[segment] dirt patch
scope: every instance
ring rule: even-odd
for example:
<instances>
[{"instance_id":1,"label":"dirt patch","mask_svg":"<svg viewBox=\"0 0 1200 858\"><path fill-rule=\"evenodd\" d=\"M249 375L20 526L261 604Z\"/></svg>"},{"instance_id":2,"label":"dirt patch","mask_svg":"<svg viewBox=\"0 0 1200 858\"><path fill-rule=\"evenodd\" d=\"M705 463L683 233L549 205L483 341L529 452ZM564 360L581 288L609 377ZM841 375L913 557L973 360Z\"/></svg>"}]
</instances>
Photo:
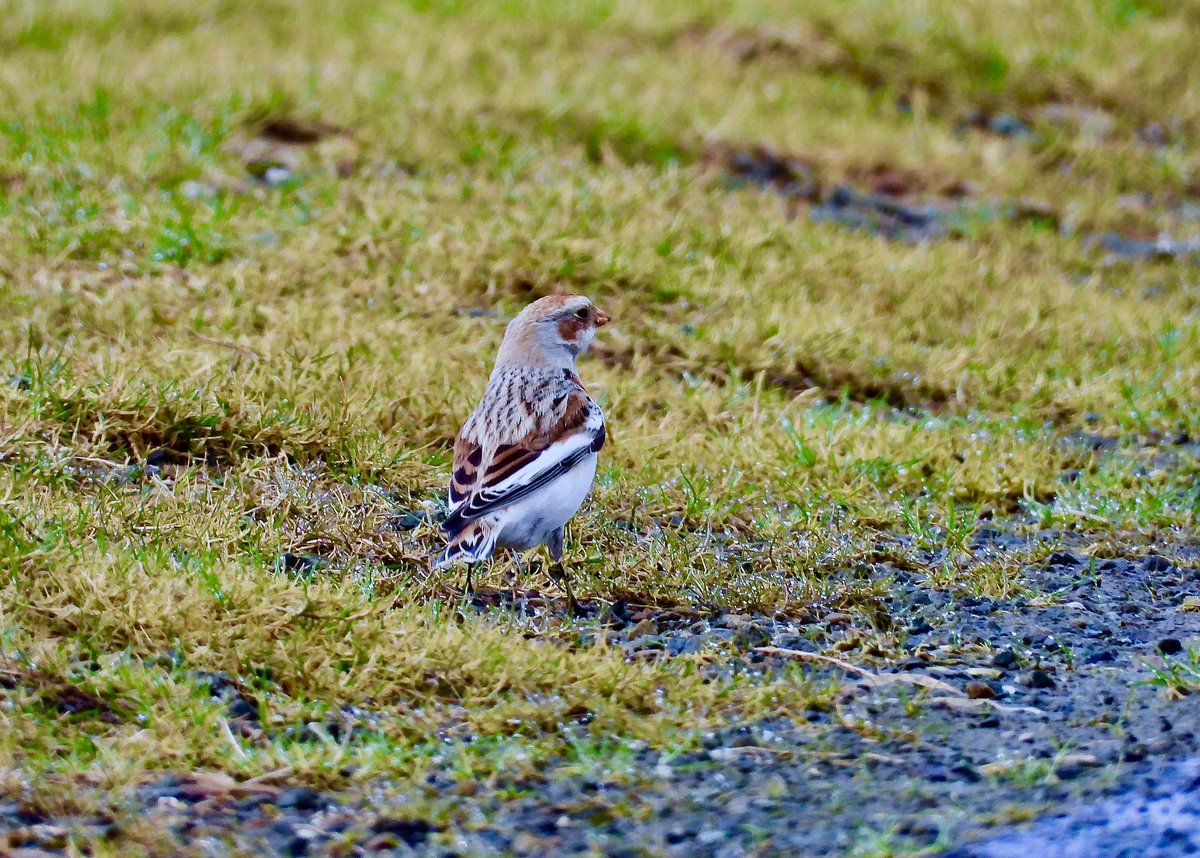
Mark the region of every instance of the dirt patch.
<instances>
[{"instance_id":1,"label":"dirt patch","mask_svg":"<svg viewBox=\"0 0 1200 858\"><path fill-rule=\"evenodd\" d=\"M850 58L846 50L825 36L814 26L806 22L800 22L787 28L759 28L695 25L687 27L674 36L674 43L686 49L705 49L717 51L735 64L742 65L761 60L778 59L818 70L836 70L850 65Z\"/></svg>"},{"instance_id":2,"label":"dirt patch","mask_svg":"<svg viewBox=\"0 0 1200 858\"><path fill-rule=\"evenodd\" d=\"M849 370L819 366L797 362L791 370L783 372L770 369L764 370L767 383L788 394L798 394L814 388L821 390L826 397L835 400L845 399L857 404L882 402L891 407L903 410L912 409L927 412L935 412L952 402L958 402L958 393L954 390L940 387L925 380L914 377L894 376L886 378L867 378Z\"/></svg>"},{"instance_id":3,"label":"dirt patch","mask_svg":"<svg viewBox=\"0 0 1200 858\"><path fill-rule=\"evenodd\" d=\"M784 196L816 203L822 196L822 184L813 163L804 157L762 145L753 145L744 147L722 143L709 145L703 152L701 163L709 169L721 172L739 183L769 188Z\"/></svg>"},{"instance_id":4,"label":"dirt patch","mask_svg":"<svg viewBox=\"0 0 1200 858\"><path fill-rule=\"evenodd\" d=\"M565 261L552 268L508 267L497 261L482 261L464 277L459 291L472 300L483 304L467 303L455 309L455 314L471 317L487 317L495 315L496 311L486 305L498 298L512 299L514 303L525 304L552 294L585 294L600 303L606 295L642 295L652 300L657 291L652 283L627 274L602 270L589 260L584 259L577 262Z\"/></svg>"},{"instance_id":5,"label":"dirt patch","mask_svg":"<svg viewBox=\"0 0 1200 858\"><path fill-rule=\"evenodd\" d=\"M713 51L738 66L757 62L776 62L793 69L846 76L873 90L884 87L889 81L887 73L849 47L839 43L829 30L811 22L801 21L786 28L770 27L690 26L679 32L673 40L680 48ZM939 97L944 96L944 85L935 78L924 82L925 90ZM907 53L897 46L888 46L882 51L898 63Z\"/></svg>"},{"instance_id":6,"label":"dirt patch","mask_svg":"<svg viewBox=\"0 0 1200 858\"><path fill-rule=\"evenodd\" d=\"M35 669L21 666L10 661L0 659L0 697L5 689L20 689L35 694L45 708L60 715L92 718L110 724L122 723L127 715L123 705L79 688L71 683Z\"/></svg>"},{"instance_id":7,"label":"dirt patch","mask_svg":"<svg viewBox=\"0 0 1200 858\"><path fill-rule=\"evenodd\" d=\"M351 136L349 131L339 126L318 120L309 120L292 117L283 116L265 119L259 126L256 136L282 144L305 145L312 145L331 137L347 137Z\"/></svg>"},{"instance_id":8,"label":"dirt patch","mask_svg":"<svg viewBox=\"0 0 1200 858\"><path fill-rule=\"evenodd\" d=\"M1034 200L999 201L980 198L972 187L957 180L878 163L851 171L835 180L823 180L812 159L759 145L714 144L706 149L701 162L729 179L734 187L754 186L770 190L786 200L789 213L795 216L806 211L812 220L839 224L901 242L912 243L963 236L987 221L1030 222L1054 229L1060 220L1050 203Z\"/></svg>"},{"instance_id":9,"label":"dirt patch","mask_svg":"<svg viewBox=\"0 0 1200 858\"><path fill-rule=\"evenodd\" d=\"M259 118L250 122L243 131L231 136L223 146L224 150L236 156L251 177L271 187L284 184L298 174L314 171L328 171L340 177L350 176L357 168L359 161L359 147L351 131L331 123L286 116Z\"/></svg>"}]
</instances>

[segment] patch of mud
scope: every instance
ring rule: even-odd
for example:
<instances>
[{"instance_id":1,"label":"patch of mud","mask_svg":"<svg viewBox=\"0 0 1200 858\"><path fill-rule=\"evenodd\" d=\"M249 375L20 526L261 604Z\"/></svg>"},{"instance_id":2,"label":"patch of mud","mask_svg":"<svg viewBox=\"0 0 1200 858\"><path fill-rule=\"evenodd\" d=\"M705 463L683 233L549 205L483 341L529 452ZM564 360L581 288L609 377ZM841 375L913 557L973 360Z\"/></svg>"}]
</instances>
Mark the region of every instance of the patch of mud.
<instances>
[{"instance_id":1,"label":"patch of mud","mask_svg":"<svg viewBox=\"0 0 1200 858\"><path fill-rule=\"evenodd\" d=\"M944 182L882 165L829 185L821 182L815 167L803 157L762 146L743 147L716 145L707 148L702 162L726 175L735 187L754 186L770 189L784 199L793 215L805 210L813 221L834 223L904 243L917 243L970 234L979 225L990 221L1027 222L1050 228L1058 228L1060 219L1048 202L1032 200L1003 201L979 199L968 186L955 182Z\"/></svg>"},{"instance_id":2,"label":"patch of mud","mask_svg":"<svg viewBox=\"0 0 1200 858\"><path fill-rule=\"evenodd\" d=\"M814 167L807 161L799 156L759 145L742 148L722 145L714 145L706 148L702 161L708 168L723 171L737 184L771 188L785 198L793 198L815 203L821 199L822 188Z\"/></svg>"},{"instance_id":3,"label":"patch of mud","mask_svg":"<svg viewBox=\"0 0 1200 858\"><path fill-rule=\"evenodd\" d=\"M265 119L258 127L257 137L284 145L312 145L328 138L342 136L351 136L347 130L331 123L286 116Z\"/></svg>"},{"instance_id":4,"label":"patch of mud","mask_svg":"<svg viewBox=\"0 0 1200 858\"><path fill-rule=\"evenodd\" d=\"M970 187L955 182L937 184L929 178L881 165L831 185L822 183L816 167L804 157L763 146L737 147L717 144L706 149L702 162L726 176L734 187L752 186L768 189L782 198L793 216L805 211L813 221L833 223L907 244L966 237L990 222L1027 223L1043 229L1062 231L1062 220L1051 203L1036 199L1001 200L980 198ZM1200 262L1200 237L1181 239L1162 234L1152 239L1131 238L1117 233L1084 234L1083 246L1104 251L1106 264L1156 260ZM1172 210L1180 217L1200 218L1186 201L1176 201ZM1016 117L988 118L987 123L1000 122L1016 134Z\"/></svg>"}]
</instances>

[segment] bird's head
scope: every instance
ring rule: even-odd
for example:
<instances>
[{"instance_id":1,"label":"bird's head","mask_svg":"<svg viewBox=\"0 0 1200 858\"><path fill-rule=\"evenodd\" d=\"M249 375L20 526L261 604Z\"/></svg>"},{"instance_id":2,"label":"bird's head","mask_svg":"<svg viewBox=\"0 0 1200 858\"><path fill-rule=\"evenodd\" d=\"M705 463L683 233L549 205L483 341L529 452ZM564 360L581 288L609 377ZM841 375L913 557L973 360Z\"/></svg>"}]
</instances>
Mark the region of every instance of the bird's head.
<instances>
[{"instance_id":1,"label":"bird's head","mask_svg":"<svg viewBox=\"0 0 1200 858\"><path fill-rule=\"evenodd\" d=\"M497 363L519 362L550 365L556 367L572 368L576 358L590 346L597 329L607 324L611 318L608 313L596 307L587 297L578 295L550 295L534 301L522 310L508 325Z\"/></svg>"}]
</instances>

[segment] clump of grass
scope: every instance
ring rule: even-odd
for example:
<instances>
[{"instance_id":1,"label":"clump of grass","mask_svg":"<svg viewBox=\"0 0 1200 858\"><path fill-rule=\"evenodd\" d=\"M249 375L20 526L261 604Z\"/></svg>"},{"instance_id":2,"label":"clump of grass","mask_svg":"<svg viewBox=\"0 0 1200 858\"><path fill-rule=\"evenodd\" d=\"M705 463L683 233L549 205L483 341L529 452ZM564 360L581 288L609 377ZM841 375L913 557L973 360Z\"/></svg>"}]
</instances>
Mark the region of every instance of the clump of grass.
<instances>
[{"instance_id":1,"label":"clump of grass","mask_svg":"<svg viewBox=\"0 0 1200 858\"><path fill-rule=\"evenodd\" d=\"M1200 693L1200 647L1194 646L1178 657L1146 664L1153 675L1146 681L1163 689L1164 693L1171 698L1183 698L1196 693Z\"/></svg>"}]
</instances>

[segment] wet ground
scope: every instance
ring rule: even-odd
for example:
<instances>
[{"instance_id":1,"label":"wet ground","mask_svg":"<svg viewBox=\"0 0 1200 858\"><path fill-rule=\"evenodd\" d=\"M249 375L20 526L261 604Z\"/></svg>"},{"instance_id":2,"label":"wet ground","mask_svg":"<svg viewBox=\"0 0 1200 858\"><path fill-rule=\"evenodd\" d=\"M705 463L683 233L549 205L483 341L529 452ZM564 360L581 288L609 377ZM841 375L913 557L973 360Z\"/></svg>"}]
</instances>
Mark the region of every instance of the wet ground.
<instances>
[{"instance_id":1,"label":"wet ground","mask_svg":"<svg viewBox=\"0 0 1200 858\"><path fill-rule=\"evenodd\" d=\"M940 187L926 187L926 178L886 168L867 176L823 185L814 168L796 155L760 146L744 148L717 146L704 153L703 160L724 175L732 188L760 187L778 194L795 214L908 244L968 236L989 223L1004 222L1026 223L1074 236L1055 207L1044 200L984 198L969 186L953 183ZM1108 262L1172 259L1200 262L1200 236L1176 237L1164 234L1149 239L1109 232L1078 234L1084 246L1100 250ZM1180 222L1190 229L1200 217L1200 209L1190 203L1177 211ZM1000 120L1000 129L1023 127L1019 120ZM1142 208L1143 202L1131 198L1128 203Z\"/></svg>"},{"instance_id":2,"label":"wet ground","mask_svg":"<svg viewBox=\"0 0 1200 858\"><path fill-rule=\"evenodd\" d=\"M603 634L637 659L708 651L710 672L778 672L802 661L806 681L842 683L831 705L807 712L807 724L775 717L705 735L701 747L671 757L637 747L591 774L551 764L540 777L477 785L466 793L458 776L435 775L419 788L393 789L379 783L357 794L169 776L116 799L111 817L47 819L18 802L0 806L0 830L9 847L59 852L69 843L120 838L118 821L133 811L173 834L187 854L225 854L236 847L260 855L412 853L435 855L683 855L694 856L874 854L928 848L960 856L1186 854L1200 846L1200 711L1185 679L1200 637L1200 543L1165 544L1122 558L1083 536L1047 530L1019 536L1013 528L991 523L976 530L969 550L976 560L1053 545L1046 560L1026 568L1028 594L999 600L938 587L927 575L880 563L842 572L847 588L882 583L872 619L880 635L864 632L862 619L821 607L798 619L711 611L658 611L626 605L592 606L594 616L558 645L586 646ZM234 723L258 717L230 678L211 676L212 694L227 702ZM514 607L528 613L554 613L558 606L533 593ZM370 730L370 714L348 711L333 729ZM479 598L479 610L514 610L494 594ZM440 808L435 818L405 810L417 801ZM880 641L891 641L900 651L882 652ZM1046 853L1047 842L1072 850Z\"/></svg>"}]
</instances>

